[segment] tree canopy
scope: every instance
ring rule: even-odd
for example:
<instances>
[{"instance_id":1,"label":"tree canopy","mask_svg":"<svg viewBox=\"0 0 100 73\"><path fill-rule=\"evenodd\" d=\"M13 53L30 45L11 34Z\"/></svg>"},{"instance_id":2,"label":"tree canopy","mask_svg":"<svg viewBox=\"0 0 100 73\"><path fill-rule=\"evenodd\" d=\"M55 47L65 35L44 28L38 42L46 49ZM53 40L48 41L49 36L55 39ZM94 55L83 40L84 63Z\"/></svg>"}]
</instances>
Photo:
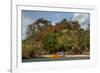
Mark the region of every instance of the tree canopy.
<instances>
[{"instance_id":1,"label":"tree canopy","mask_svg":"<svg viewBox=\"0 0 100 73\"><path fill-rule=\"evenodd\" d=\"M81 28L79 23L77 22L79 21L69 21L66 19L64 19L59 22L58 22L54 25L49 21L45 19L41 18L38 19L33 23L28 26L27 35L26 39L22 40L22 54L23 58L31 57L35 56L35 57L37 56L33 54L35 54L39 55L44 54L41 52L45 52L45 54L49 54L58 53L56 52L64 51L66 55L67 54L89 54L90 46L90 32L89 28L85 29Z\"/></svg>"}]
</instances>

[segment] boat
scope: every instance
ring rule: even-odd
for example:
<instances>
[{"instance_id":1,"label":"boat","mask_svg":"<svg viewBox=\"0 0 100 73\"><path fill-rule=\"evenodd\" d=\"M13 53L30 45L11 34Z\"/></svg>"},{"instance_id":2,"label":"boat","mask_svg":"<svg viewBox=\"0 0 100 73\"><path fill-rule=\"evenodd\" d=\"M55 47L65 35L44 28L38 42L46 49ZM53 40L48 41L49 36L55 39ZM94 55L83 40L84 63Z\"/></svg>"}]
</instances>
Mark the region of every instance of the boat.
<instances>
[{"instance_id":1,"label":"boat","mask_svg":"<svg viewBox=\"0 0 100 73\"><path fill-rule=\"evenodd\" d=\"M46 57L51 58L63 58L65 56L61 55L49 55Z\"/></svg>"}]
</instances>

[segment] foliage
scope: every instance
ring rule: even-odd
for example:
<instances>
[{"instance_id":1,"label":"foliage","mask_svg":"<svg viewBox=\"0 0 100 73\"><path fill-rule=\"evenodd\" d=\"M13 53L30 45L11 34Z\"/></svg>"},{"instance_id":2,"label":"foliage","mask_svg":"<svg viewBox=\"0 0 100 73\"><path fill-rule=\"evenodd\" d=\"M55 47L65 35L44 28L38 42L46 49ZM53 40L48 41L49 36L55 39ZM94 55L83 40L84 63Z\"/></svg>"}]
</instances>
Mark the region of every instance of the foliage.
<instances>
[{"instance_id":1,"label":"foliage","mask_svg":"<svg viewBox=\"0 0 100 73\"><path fill-rule=\"evenodd\" d=\"M42 18L41 18L39 19L38 19L33 23L28 26L27 35L26 40L25 38L22 42L22 54L23 58L38 57L43 53L41 52L44 52L50 54L56 53L61 51L68 52L70 53L68 54L84 54L84 52L88 52L89 55L90 43L90 30L89 28L85 29L81 28L79 23L76 21L69 21L65 19L63 19L63 20L59 22L54 25L51 24L51 22Z\"/></svg>"},{"instance_id":2,"label":"foliage","mask_svg":"<svg viewBox=\"0 0 100 73\"><path fill-rule=\"evenodd\" d=\"M57 43L58 45L55 33L49 33L44 37L43 42L45 51L46 49L49 53L53 53L54 51L51 50L57 49Z\"/></svg>"}]
</instances>

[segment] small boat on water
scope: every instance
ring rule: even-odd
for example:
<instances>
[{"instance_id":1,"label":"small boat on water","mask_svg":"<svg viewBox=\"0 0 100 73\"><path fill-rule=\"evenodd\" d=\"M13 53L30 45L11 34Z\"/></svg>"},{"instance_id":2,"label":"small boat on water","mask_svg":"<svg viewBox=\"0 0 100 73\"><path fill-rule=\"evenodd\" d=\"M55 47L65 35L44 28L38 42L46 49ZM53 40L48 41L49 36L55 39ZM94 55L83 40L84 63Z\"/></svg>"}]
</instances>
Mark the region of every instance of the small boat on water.
<instances>
[{"instance_id":1,"label":"small boat on water","mask_svg":"<svg viewBox=\"0 0 100 73\"><path fill-rule=\"evenodd\" d=\"M46 57L51 58L63 58L65 56L61 55L49 55Z\"/></svg>"},{"instance_id":2,"label":"small boat on water","mask_svg":"<svg viewBox=\"0 0 100 73\"><path fill-rule=\"evenodd\" d=\"M64 57L64 53L62 52L58 52L58 53L47 55L43 55L40 57L52 58L63 58Z\"/></svg>"}]
</instances>

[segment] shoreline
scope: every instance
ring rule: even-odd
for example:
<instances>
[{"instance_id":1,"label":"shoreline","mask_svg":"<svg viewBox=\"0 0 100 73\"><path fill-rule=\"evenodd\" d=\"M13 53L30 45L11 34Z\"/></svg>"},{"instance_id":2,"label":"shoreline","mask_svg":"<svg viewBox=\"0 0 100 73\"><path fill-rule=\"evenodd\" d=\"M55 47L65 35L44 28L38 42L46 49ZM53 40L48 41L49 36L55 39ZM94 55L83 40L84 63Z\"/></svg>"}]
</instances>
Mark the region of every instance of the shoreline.
<instances>
[{"instance_id":1,"label":"shoreline","mask_svg":"<svg viewBox=\"0 0 100 73\"><path fill-rule=\"evenodd\" d=\"M58 58L51 58L47 57L35 58L26 59L22 59L23 64L24 63L31 62L40 62L53 61L63 61L72 60L70 61L75 60L89 60L90 59L90 55L66 55L66 56Z\"/></svg>"}]
</instances>

